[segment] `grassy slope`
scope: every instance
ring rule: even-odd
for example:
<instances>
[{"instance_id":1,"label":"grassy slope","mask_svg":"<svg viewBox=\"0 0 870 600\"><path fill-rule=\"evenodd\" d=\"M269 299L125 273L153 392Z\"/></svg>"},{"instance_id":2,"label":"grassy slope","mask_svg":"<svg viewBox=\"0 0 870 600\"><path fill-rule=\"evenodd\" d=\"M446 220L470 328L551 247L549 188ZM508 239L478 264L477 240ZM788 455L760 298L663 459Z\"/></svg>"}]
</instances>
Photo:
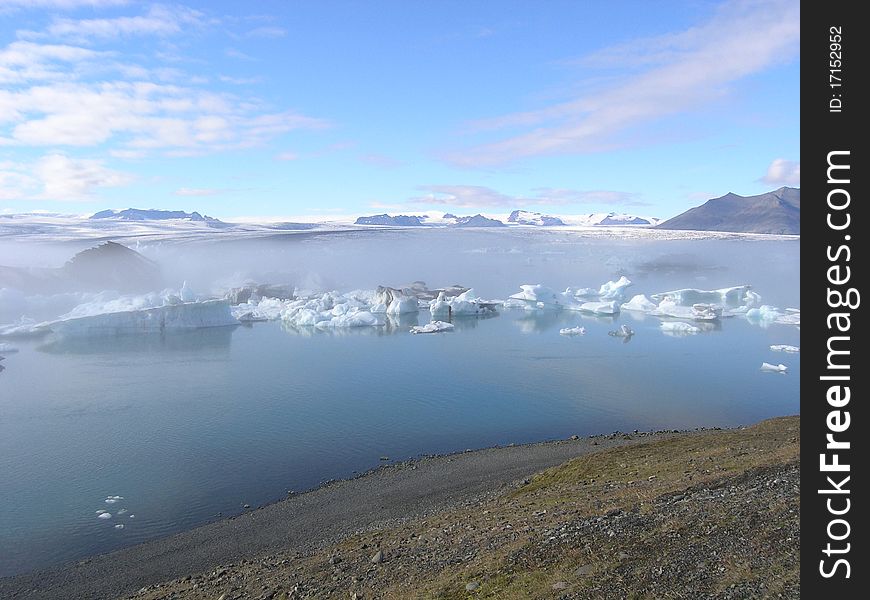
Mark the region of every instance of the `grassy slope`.
<instances>
[{"instance_id":1,"label":"grassy slope","mask_svg":"<svg viewBox=\"0 0 870 600\"><path fill-rule=\"evenodd\" d=\"M618 448L580 457L540 474L496 498L372 532L361 533L311 555L272 555L142 591L136 598L334 598L699 598L799 597L799 416L768 420L751 428L681 435L672 439ZM371 561L376 551L383 551L383 562Z\"/></svg>"}]
</instances>

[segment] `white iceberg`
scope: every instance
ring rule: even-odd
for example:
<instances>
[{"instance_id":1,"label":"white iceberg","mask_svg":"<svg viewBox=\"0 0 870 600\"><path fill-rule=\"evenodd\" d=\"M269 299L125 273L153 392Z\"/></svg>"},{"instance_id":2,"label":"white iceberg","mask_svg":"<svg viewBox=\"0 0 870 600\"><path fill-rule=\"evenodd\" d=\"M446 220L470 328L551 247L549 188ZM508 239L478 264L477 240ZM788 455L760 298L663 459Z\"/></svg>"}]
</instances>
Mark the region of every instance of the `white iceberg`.
<instances>
[{"instance_id":1,"label":"white iceberg","mask_svg":"<svg viewBox=\"0 0 870 600\"><path fill-rule=\"evenodd\" d=\"M97 313L84 316L75 316L76 310L58 320L37 325L57 334L68 336L93 335L114 335L118 334L163 332L167 330L178 330L237 325L238 321L232 314L226 300L212 300L208 301L173 304L158 307L118 312Z\"/></svg>"},{"instance_id":2,"label":"white iceberg","mask_svg":"<svg viewBox=\"0 0 870 600\"><path fill-rule=\"evenodd\" d=\"M375 292L373 303L371 310L372 313L384 313L392 315L409 314L418 312L418 305L417 298L409 292L388 287L379 286Z\"/></svg>"},{"instance_id":3,"label":"white iceberg","mask_svg":"<svg viewBox=\"0 0 870 600\"><path fill-rule=\"evenodd\" d=\"M114 525L114 528L117 529L124 529L125 525L121 523Z\"/></svg>"},{"instance_id":4,"label":"white iceberg","mask_svg":"<svg viewBox=\"0 0 870 600\"><path fill-rule=\"evenodd\" d=\"M102 519L108 519L112 518L112 514L108 512L104 512L97 515L97 518Z\"/></svg>"},{"instance_id":5,"label":"white iceberg","mask_svg":"<svg viewBox=\"0 0 870 600\"><path fill-rule=\"evenodd\" d=\"M773 352L774 351L789 353L799 353L800 348L792 345L779 344L777 345L771 345L770 348Z\"/></svg>"},{"instance_id":6,"label":"white iceberg","mask_svg":"<svg viewBox=\"0 0 870 600\"><path fill-rule=\"evenodd\" d=\"M577 306L573 306L567 307L571 310L578 310L584 312L592 313L598 315L614 315L619 313L619 304L615 301L611 301L607 302L585 302Z\"/></svg>"},{"instance_id":7,"label":"white iceberg","mask_svg":"<svg viewBox=\"0 0 870 600\"><path fill-rule=\"evenodd\" d=\"M651 313L657 310L658 305L651 301L643 294L633 296L628 302L621 304L621 310L633 311L647 313Z\"/></svg>"},{"instance_id":8,"label":"white iceberg","mask_svg":"<svg viewBox=\"0 0 870 600\"><path fill-rule=\"evenodd\" d=\"M624 276L621 276L617 281L609 281L601 286L598 292L600 299L605 300L613 300L620 301L624 300L626 287L627 288L632 285L632 282Z\"/></svg>"},{"instance_id":9,"label":"white iceberg","mask_svg":"<svg viewBox=\"0 0 870 600\"><path fill-rule=\"evenodd\" d=\"M635 333L627 324L623 324L620 328L614 331L607 332L609 336L616 337L627 338L631 338Z\"/></svg>"},{"instance_id":10,"label":"white iceberg","mask_svg":"<svg viewBox=\"0 0 870 600\"><path fill-rule=\"evenodd\" d=\"M701 328L695 326L684 322L662 322L660 326L663 333L674 336L691 335L697 334L701 332Z\"/></svg>"},{"instance_id":11,"label":"white iceberg","mask_svg":"<svg viewBox=\"0 0 870 600\"><path fill-rule=\"evenodd\" d=\"M464 292L456 296L449 296L444 292L440 292L437 298L433 300L429 303L429 310L433 318L450 318L454 316L471 316L492 315L496 314L495 302L487 302L476 296L473 289L469 289Z\"/></svg>"},{"instance_id":12,"label":"white iceberg","mask_svg":"<svg viewBox=\"0 0 870 600\"><path fill-rule=\"evenodd\" d=\"M702 290L691 288L670 291L651 295L651 300L659 304L659 310L664 309L663 305L670 307L676 306L685 307L691 307L699 304L712 306L721 308L728 312L735 313L745 312L750 308L756 306L760 301L760 296L751 290L751 286L743 285L713 290Z\"/></svg>"},{"instance_id":13,"label":"white iceberg","mask_svg":"<svg viewBox=\"0 0 870 600\"><path fill-rule=\"evenodd\" d=\"M562 309L566 303L564 294L557 294L551 289L545 286L538 284L524 284L520 286L521 291L512 295L505 301L504 306L507 308L517 307L529 309Z\"/></svg>"},{"instance_id":14,"label":"white iceberg","mask_svg":"<svg viewBox=\"0 0 870 600\"><path fill-rule=\"evenodd\" d=\"M775 365L765 362L763 362L760 370L767 372L773 372L784 373L787 371L788 367L782 364Z\"/></svg>"},{"instance_id":15,"label":"white iceberg","mask_svg":"<svg viewBox=\"0 0 870 600\"><path fill-rule=\"evenodd\" d=\"M576 327L568 328L562 328L559 332L561 335L568 336L585 335L586 329L580 325Z\"/></svg>"},{"instance_id":16,"label":"white iceberg","mask_svg":"<svg viewBox=\"0 0 870 600\"><path fill-rule=\"evenodd\" d=\"M410 332L414 334L435 333L448 331L452 331L454 328L454 324L437 320L422 326L414 326L410 328Z\"/></svg>"}]
</instances>

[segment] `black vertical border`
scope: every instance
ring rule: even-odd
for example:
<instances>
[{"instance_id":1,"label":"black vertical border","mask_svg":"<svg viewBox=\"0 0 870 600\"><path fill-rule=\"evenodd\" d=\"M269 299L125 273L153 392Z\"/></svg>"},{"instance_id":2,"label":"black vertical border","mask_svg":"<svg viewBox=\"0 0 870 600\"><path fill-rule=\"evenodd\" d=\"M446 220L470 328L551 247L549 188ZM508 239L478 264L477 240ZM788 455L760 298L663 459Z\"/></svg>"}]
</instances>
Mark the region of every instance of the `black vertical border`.
<instances>
[{"instance_id":1,"label":"black vertical border","mask_svg":"<svg viewBox=\"0 0 870 600\"><path fill-rule=\"evenodd\" d=\"M863 302L870 303L868 295L856 309L830 307L827 299L828 289L864 291L864 274L870 267L859 246L870 241L864 231L870 230L870 221L864 208L867 173L865 139L870 133L865 113L870 109L866 100L867 39L870 34L870 24L858 15L863 2L827 1L803 2L801 20L801 147L803 207L801 254L802 339L801 406L801 590L805 598L844 599L866 597L869 566L867 549L870 539L864 525L867 497L856 490L868 484L866 461L870 429L864 404L868 401L865 381L870 364L859 359L869 341L864 335ZM850 442L849 450L827 450L839 454L839 462L850 465L849 495L828 495L819 491L831 487L826 476L842 482L843 473L823 473L820 468L820 455L826 452L827 418L830 409L826 395L831 382L819 378L834 373L828 369L828 337L834 335L848 335L849 369L835 374L848 374L852 401L840 410L848 410L851 419L848 431L835 434L837 439ZM833 151L848 151L849 184L828 184L828 154ZM846 188L851 198L848 209L833 212L828 206L828 193L835 188ZM850 312L851 330L847 333L828 330L828 315L833 312ZM849 283L834 287L828 280L828 269L834 264L849 265L851 272ZM828 539L828 524L838 517L849 521L849 537L840 541ZM851 570L848 579L842 563L831 578L821 576L820 561L824 560L828 573L837 558L847 559ZM843 507L847 496L851 502L849 512L839 517L829 512L826 501L832 497L835 509ZM847 211L851 220L849 228L837 232L828 225L829 212L837 224L842 224ZM828 257L842 245L848 245L852 258L847 263L845 250L835 262ZM836 549L850 544L848 553L825 555L828 542ZM838 537L847 530L841 522L831 530ZM832 28L839 28L840 42L834 42ZM833 71L836 59L841 60L840 72ZM837 193L835 202L842 204L844 196ZM840 57L831 43L840 43ZM840 76L842 86L831 86ZM842 101L840 112L835 112L837 101Z\"/></svg>"}]
</instances>

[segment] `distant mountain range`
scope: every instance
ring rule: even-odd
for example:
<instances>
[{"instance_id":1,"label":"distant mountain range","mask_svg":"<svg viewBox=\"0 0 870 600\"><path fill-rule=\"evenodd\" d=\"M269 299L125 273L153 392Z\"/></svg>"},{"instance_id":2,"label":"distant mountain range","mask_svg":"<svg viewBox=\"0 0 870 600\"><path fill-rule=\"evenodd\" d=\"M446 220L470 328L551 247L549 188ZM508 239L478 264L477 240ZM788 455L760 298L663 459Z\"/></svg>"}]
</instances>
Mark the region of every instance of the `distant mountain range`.
<instances>
[{"instance_id":1,"label":"distant mountain range","mask_svg":"<svg viewBox=\"0 0 870 600\"><path fill-rule=\"evenodd\" d=\"M759 195L746 197L731 193L708 201L702 205L689 210L658 225L659 229L682 230L718 231L742 233L789 234L800 235L800 190L796 188L784 187Z\"/></svg>"},{"instance_id":2,"label":"distant mountain range","mask_svg":"<svg viewBox=\"0 0 870 600\"><path fill-rule=\"evenodd\" d=\"M457 216L451 213L447 213L440 217L434 217L427 215L395 215L383 214L359 217L354 224L361 225L403 226L492 227L501 227L517 225L544 227L571 226L649 226L658 224L662 221L656 218L616 213L592 213L584 215L560 216L553 216L525 210L513 210L505 222L478 214L471 216Z\"/></svg>"},{"instance_id":3,"label":"distant mountain range","mask_svg":"<svg viewBox=\"0 0 870 600\"><path fill-rule=\"evenodd\" d=\"M128 221L178 220L185 220L210 224L224 224L223 222L212 217L202 215L195 211L190 213L182 211L176 211L153 209L141 209L129 208L122 210L103 210L92 215L89 219L116 219Z\"/></svg>"}]
</instances>

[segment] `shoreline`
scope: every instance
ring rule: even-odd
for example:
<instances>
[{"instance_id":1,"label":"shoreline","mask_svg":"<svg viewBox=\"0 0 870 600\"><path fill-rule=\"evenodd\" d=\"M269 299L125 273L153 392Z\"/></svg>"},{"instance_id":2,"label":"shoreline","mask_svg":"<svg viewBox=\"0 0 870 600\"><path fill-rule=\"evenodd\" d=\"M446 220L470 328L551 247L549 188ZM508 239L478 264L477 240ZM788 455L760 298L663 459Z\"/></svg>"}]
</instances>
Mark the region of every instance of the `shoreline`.
<instances>
[{"instance_id":1,"label":"shoreline","mask_svg":"<svg viewBox=\"0 0 870 600\"><path fill-rule=\"evenodd\" d=\"M230 565L273 553L306 556L346 539L490 501L523 486L535 474L575 458L617 448L727 432L741 432L745 427L729 429L715 428L607 434L514 446L503 446L418 459L381 466L348 479L337 480L256 509L165 537L61 566L0 579L0 597L9 598L122 597L132 595L149 586L209 571L220 565Z\"/></svg>"}]
</instances>

